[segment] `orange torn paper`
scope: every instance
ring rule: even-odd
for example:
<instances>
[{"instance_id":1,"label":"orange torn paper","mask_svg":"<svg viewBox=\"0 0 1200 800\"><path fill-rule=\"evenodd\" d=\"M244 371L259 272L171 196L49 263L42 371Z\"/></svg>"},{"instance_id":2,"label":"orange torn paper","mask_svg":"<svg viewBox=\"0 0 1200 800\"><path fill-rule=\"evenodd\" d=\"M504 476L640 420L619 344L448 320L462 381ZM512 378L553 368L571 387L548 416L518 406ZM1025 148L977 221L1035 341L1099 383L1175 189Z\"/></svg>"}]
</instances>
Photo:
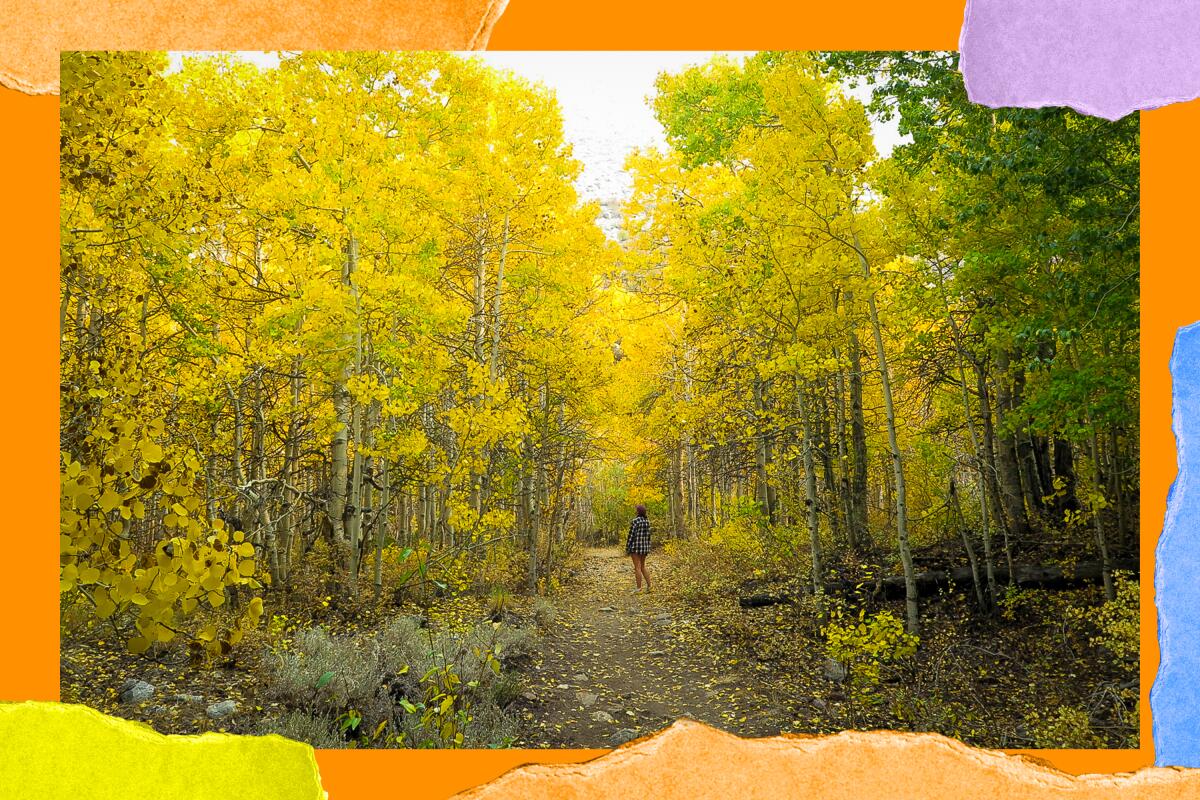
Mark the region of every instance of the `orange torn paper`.
<instances>
[{"instance_id":1,"label":"orange torn paper","mask_svg":"<svg viewBox=\"0 0 1200 800\"><path fill-rule=\"evenodd\" d=\"M801 798L854 798L858 800L898 800L929 797L1014 798L1035 797L1044 800L1099 798L1125 798L1143 800L1200 798L1200 770L1147 768L1131 774L1069 776L1030 758L975 748L936 734L849 731L826 737L782 736L764 739L743 739L690 720L682 720L651 738L638 740L585 764L529 765L512 770L494 781L456 796L462 800L541 800L627 800L631 798Z\"/></svg>"},{"instance_id":2,"label":"orange torn paper","mask_svg":"<svg viewBox=\"0 0 1200 800\"><path fill-rule=\"evenodd\" d=\"M484 49L493 26L503 12L506 0L352 0L337 2L322 0L123 0L102 3L80 0L0 0L0 13L6 22L0 37L0 85L33 94L58 92L59 52L69 50L181 50L424 49L469 50Z\"/></svg>"}]
</instances>

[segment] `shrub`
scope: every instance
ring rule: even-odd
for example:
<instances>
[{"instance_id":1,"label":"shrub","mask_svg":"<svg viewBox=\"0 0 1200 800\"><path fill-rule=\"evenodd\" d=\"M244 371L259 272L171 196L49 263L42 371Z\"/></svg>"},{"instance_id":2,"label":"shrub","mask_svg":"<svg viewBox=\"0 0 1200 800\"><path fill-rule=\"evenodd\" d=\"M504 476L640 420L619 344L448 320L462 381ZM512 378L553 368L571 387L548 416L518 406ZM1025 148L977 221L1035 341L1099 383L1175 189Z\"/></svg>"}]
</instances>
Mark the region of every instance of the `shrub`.
<instances>
[{"instance_id":1,"label":"shrub","mask_svg":"<svg viewBox=\"0 0 1200 800\"><path fill-rule=\"evenodd\" d=\"M918 637L905 632L903 623L889 611L868 615L861 609L856 618L849 616L835 606L829 622L822 628L829 657L844 665L852 692L858 700L868 699L880 680L881 665L895 662L914 655L919 641Z\"/></svg>"},{"instance_id":2,"label":"shrub","mask_svg":"<svg viewBox=\"0 0 1200 800\"><path fill-rule=\"evenodd\" d=\"M478 586L490 588L501 587L515 590L524 586L527 580L528 555L523 548L518 547L511 542L506 542L490 548L478 567L476 580Z\"/></svg>"},{"instance_id":3,"label":"shrub","mask_svg":"<svg viewBox=\"0 0 1200 800\"><path fill-rule=\"evenodd\" d=\"M327 746L329 735L345 746L484 747L510 744L516 724L502 712L520 690L516 682L501 669L528 656L536 641L529 629L484 622L463 632L427 630L409 618L397 618L374 635L336 636L319 627L296 631L286 649L273 649L274 665L267 691L294 711L271 724L269 730Z\"/></svg>"},{"instance_id":4,"label":"shrub","mask_svg":"<svg viewBox=\"0 0 1200 800\"><path fill-rule=\"evenodd\" d=\"M725 556L714 546L703 541L689 541L671 540L664 548L670 568L669 582L683 599L693 602L704 602L723 591L734 579L735 572L727 562Z\"/></svg>"},{"instance_id":5,"label":"shrub","mask_svg":"<svg viewBox=\"0 0 1200 800\"><path fill-rule=\"evenodd\" d=\"M705 537L705 541L723 553L726 557L744 563L756 563L762 560L764 552L763 544L759 536L758 528L747 519L739 517L714 527Z\"/></svg>"},{"instance_id":6,"label":"shrub","mask_svg":"<svg viewBox=\"0 0 1200 800\"><path fill-rule=\"evenodd\" d=\"M1086 614L1099 628L1101 633L1090 640L1092 644L1104 647L1121 659L1135 659L1140 651L1140 584L1127 573L1119 572L1114 574L1117 596L1115 600L1106 602L1098 609L1089 609Z\"/></svg>"},{"instance_id":7,"label":"shrub","mask_svg":"<svg viewBox=\"0 0 1200 800\"><path fill-rule=\"evenodd\" d=\"M1088 713L1082 709L1071 706L1065 706L1044 714L1037 711L1030 712L1026 718L1031 737L1039 748L1093 749L1104 747L1104 741L1092 730Z\"/></svg>"},{"instance_id":8,"label":"shrub","mask_svg":"<svg viewBox=\"0 0 1200 800\"><path fill-rule=\"evenodd\" d=\"M365 708L378 705L378 692L383 682L384 666L377 652L350 637L333 636L322 627L303 629L296 634L288 651L276 650L276 666L269 689L271 695L291 705L331 713L335 716L348 707Z\"/></svg>"},{"instance_id":9,"label":"shrub","mask_svg":"<svg viewBox=\"0 0 1200 800\"><path fill-rule=\"evenodd\" d=\"M499 620L507 613L511 611L513 600L512 594L503 586L497 585L492 588L489 597L489 616L494 620Z\"/></svg>"},{"instance_id":10,"label":"shrub","mask_svg":"<svg viewBox=\"0 0 1200 800\"><path fill-rule=\"evenodd\" d=\"M557 617L557 611L554 605L549 601L541 597L535 597L531 606L530 614L536 625L543 631L549 631L552 627Z\"/></svg>"},{"instance_id":11,"label":"shrub","mask_svg":"<svg viewBox=\"0 0 1200 800\"><path fill-rule=\"evenodd\" d=\"M330 720L299 710L290 710L278 718L267 720L261 723L258 730L258 734L277 734L293 740L305 742L318 749L332 749L344 746L344 738L335 733L334 728Z\"/></svg>"}]
</instances>

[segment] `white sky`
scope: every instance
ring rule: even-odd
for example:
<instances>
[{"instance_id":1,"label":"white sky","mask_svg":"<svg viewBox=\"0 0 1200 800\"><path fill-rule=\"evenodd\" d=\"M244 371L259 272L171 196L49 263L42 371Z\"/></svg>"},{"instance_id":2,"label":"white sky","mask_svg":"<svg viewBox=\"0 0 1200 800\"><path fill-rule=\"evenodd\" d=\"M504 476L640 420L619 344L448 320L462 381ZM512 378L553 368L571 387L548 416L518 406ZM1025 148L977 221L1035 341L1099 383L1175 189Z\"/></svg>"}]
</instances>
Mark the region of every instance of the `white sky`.
<instances>
[{"instance_id":1,"label":"white sky","mask_svg":"<svg viewBox=\"0 0 1200 800\"><path fill-rule=\"evenodd\" d=\"M587 200L623 199L631 188L629 176L622 171L626 155L637 147L666 146L664 130L654 117L648 101L657 75L662 72L677 72L689 66L701 64L719 54L740 60L754 51L486 51L472 54L497 67L508 69L528 79L542 83L555 90L564 114L564 134L585 166L578 188ZM872 123L877 148L884 157L901 141L894 122L887 124ZM870 92L851 89L851 94L866 101Z\"/></svg>"},{"instance_id":2,"label":"white sky","mask_svg":"<svg viewBox=\"0 0 1200 800\"><path fill-rule=\"evenodd\" d=\"M460 54L479 58L495 67L507 69L527 79L544 84L556 93L564 114L564 133L584 167L577 188L586 200L615 201L624 200L632 183L622 168L627 154L637 147L665 146L665 133L654 117L647 100L652 93L656 76L663 71L676 72L688 66L703 63L717 53L712 51L486 51ZM901 140L894 123L872 125L879 154L886 156ZM265 67L273 67L279 62L275 53L237 52L239 57ZM171 53L171 69L177 69L183 53ZM748 52L722 52L728 56L738 58L752 54ZM851 90L852 94L866 101L866 90Z\"/></svg>"},{"instance_id":3,"label":"white sky","mask_svg":"<svg viewBox=\"0 0 1200 800\"><path fill-rule=\"evenodd\" d=\"M662 72L677 72L689 66L706 62L717 53L684 51L585 51L581 52L553 51L538 52L488 51L470 54L492 65L544 84L555 91L563 112L565 138L573 144L575 157L585 165L577 188L587 200L624 199L631 187L631 180L623 170L625 158L635 147L665 147L665 132L654 116L649 103L656 77ZM740 58L751 53L725 52L728 56Z\"/></svg>"}]
</instances>

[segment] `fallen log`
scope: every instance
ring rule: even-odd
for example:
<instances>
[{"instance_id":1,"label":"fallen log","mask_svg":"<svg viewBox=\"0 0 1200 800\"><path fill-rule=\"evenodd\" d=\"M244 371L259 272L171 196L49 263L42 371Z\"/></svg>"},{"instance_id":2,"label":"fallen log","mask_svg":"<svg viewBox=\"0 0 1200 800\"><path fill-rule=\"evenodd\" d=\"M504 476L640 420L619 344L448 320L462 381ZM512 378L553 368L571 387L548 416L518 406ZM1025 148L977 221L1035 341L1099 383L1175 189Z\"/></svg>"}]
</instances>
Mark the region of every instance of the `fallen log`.
<instances>
[{"instance_id":1,"label":"fallen log","mask_svg":"<svg viewBox=\"0 0 1200 800\"><path fill-rule=\"evenodd\" d=\"M760 607L779 604L789 604L793 602L792 597L786 594L759 593L754 595L744 596L739 598L739 605L744 608L749 608Z\"/></svg>"},{"instance_id":2,"label":"fallen log","mask_svg":"<svg viewBox=\"0 0 1200 800\"><path fill-rule=\"evenodd\" d=\"M1014 582L1018 588L1053 590L1065 590L1101 583L1103 579L1103 565L1099 562L1083 562L1067 568L1057 565L1015 565L1013 569L1015 581L1011 581L1007 567L997 565L994 571L997 584L1004 585ZM824 586L825 594L859 594L870 599L883 600L905 599L906 593L905 576L899 575L858 582L843 580L828 581ZM925 571L914 575L919 597L929 597L942 591L969 590L972 585L972 573L969 567ZM738 598L742 608L751 608L794 602L795 596L787 593L759 593ZM1139 564L1135 559L1111 561L1111 569L1131 572L1136 576L1139 572ZM812 594L812 587L807 587L804 594ZM981 568L981 580L987 580Z\"/></svg>"}]
</instances>

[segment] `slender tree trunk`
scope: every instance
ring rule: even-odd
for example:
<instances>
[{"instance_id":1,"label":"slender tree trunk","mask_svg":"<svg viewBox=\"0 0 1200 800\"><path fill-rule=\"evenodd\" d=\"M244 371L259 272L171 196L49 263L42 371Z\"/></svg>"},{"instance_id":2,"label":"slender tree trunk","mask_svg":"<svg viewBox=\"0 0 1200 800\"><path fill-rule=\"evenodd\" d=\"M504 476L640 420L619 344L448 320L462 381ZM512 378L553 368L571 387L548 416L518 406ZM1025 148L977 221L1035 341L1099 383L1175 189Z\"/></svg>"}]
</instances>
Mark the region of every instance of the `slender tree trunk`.
<instances>
[{"instance_id":1,"label":"slender tree trunk","mask_svg":"<svg viewBox=\"0 0 1200 800\"><path fill-rule=\"evenodd\" d=\"M351 419L354 442L353 466L348 498L348 507L343 511L349 514L346 526L350 541L350 556L348 586L351 595L356 593L362 546L361 534L362 522L362 497L364 462L364 438L363 409L360 403L352 403ZM347 280L354 300L355 320L355 337L354 376L359 377L363 371L363 338L359 295L351 274ZM351 239L355 260L357 257L357 243Z\"/></svg>"},{"instance_id":2,"label":"slender tree trunk","mask_svg":"<svg viewBox=\"0 0 1200 800\"><path fill-rule=\"evenodd\" d=\"M235 390L232 385L226 384L231 403L233 415L233 438L231 458L231 469L236 487L243 487L246 482L242 461L244 442L244 426L243 409L241 397L241 385ZM239 519L243 518L243 504L240 492L233 499L233 515Z\"/></svg>"},{"instance_id":3,"label":"slender tree trunk","mask_svg":"<svg viewBox=\"0 0 1200 800\"><path fill-rule=\"evenodd\" d=\"M761 430L757 431L757 494L759 505L768 525L774 525L777 521L777 493L770 474L773 458L772 438L769 432L765 414L765 397L766 387L761 380L756 380L755 388L756 406L759 413L759 425Z\"/></svg>"},{"instance_id":4,"label":"slender tree trunk","mask_svg":"<svg viewBox=\"0 0 1200 800\"><path fill-rule=\"evenodd\" d=\"M1055 437L1053 446L1054 476L1062 482L1061 495L1057 502L1056 507L1060 517L1068 510L1073 511L1080 509L1076 488L1077 484L1072 447L1069 441L1059 437Z\"/></svg>"},{"instance_id":5,"label":"slender tree trunk","mask_svg":"<svg viewBox=\"0 0 1200 800\"><path fill-rule=\"evenodd\" d=\"M1123 465L1121 461L1121 453L1117 428L1113 425L1108 432L1108 450L1110 495L1114 498L1114 503L1117 514L1117 545L1124 548L1128 543L1126 504L1123 475Z\"/></svg>"},{"instance_id":6,"label":"slender tree trunk","mask_svg":"<svg viewBox=\"0 0 1200 800\"><path fill-rule=\"evenodd\" d=\"M1116 592L1113 580L1109 550L1103 525L1101 509L1097 502L1093 502L1091 507L1096 540L1102 563L1102 577L1106 599L1110 601L1116 600ZM1103 476L1101 471L1096 429L1089 419L1090 435L1089 441L1094 473L1094 492L1097 497L1102 497Z\"/></svg>"},{"instance_id":7,"label":"slender tree trunk","mask_svg":"<svg viewBox=\"0 0 1200 800\"><path fill-rule=\"evenodd\" d=\"M819 525L819 510L817 498L815 467L813 455L813 438L812 424L805 395L805 390L797 381L796 394L799 414L802 422L803 436L803 459L805 475L805 490L807 517L810 538L811 568L811 577L814 593L821 594L824 584Z\"/></svg>"},{"instance_id":8,"label":"slender tree trunk","mask_svg":"<svg viewBox=\"0 0 1200 800\"><path fill-rule=\"evenodd\" d=\"M1028 428L1028 419L1021 419L1021 423L1014 433L1015 450L1018 460L1025 507L1036 513L1044 510L1043 494L1041 490L1032 435ZM1020 407L1023 401L1025 378L1022 368L1018 368L1013 371L1012 417L1017 420Z\"/></svg>"},{"instance_id":9,"label":"slender tree trunk","mask_svg":"<svg viewBox=\"0 0 1200 800\"><path fill-rule=\"evenodd\" d=\"M997 438L997 462L1000 491L1013 536L1021 540L1029 534L1029 524L1024 501L1024 493L1021 480L1020 467L1017 457L1014 434L1010 428L1014 422L1013 398L1009 386L1009 355L1002 347L997 354L997 372L995 376L997 408L1001 430Z\"/></svg>"},{"instance_id":10,"label":"slender tree trunk","mask_svg":"<svg viewBox=\"0 0 1200 800\"><path fill-rule=\"evenodd\" d=\"M1031 445L1033 450L1037 476L1037 483L1042 499L1054 495L1053 478L1051 464L1049 438L1045 436L1031 436ZM1047 505L1043 501L1043 506Z\"/></svg>"},{"instance_id":11,"label":"slender tree trunk","mask_svg":"<svg viewBox=\"0 0 1200 800\"><path fill-rule=\"evenodd\" d=\"M333 403L338 423L334 434L331 448L332 470L328 516L332 527L334 541L340 543L346 541L346 512L349 468L348 463L348 445L351 422L351 399L345 383L350 377L351 364L348 359L344 364L341 375L333 387ZM354 235L349 235L345 250L346 257L343 272L343 286L350 287L357 264L358 245Z\"/></svg>"},{"instance_id":12,"label":"slender tree trunk","mask_svg":"<svg viewBox=\"0 0 1200 800\"><path fill-rule=\"evenodd\" d=\"M381 462L381 496L379 506L375 513L375 542L374 573L373 578L376 601L381 597L383 588L382 571L383 554L387 529L387 521L390 515L390 508L392 500L392 491L390 481L390 467L388 459L384 458Z\"/></svg>"},{"instance_id":13,"label":"slender tree trunk","mask_svg":"<svg viewBox=\"0 0 1200 800\"><path fill-rule=\"evenodd\" d=\"M348 581L349 590L353 594L357 588L357 577L361 554L362 499L364 463L362 409L356 403L352 413L352 423L354 443L354 452L346 510L346 531L349 538L350 552L350 561Z\"/></svg>"},{"instance_id":14,"label":"slender tree trunk","mask_svg":"<svg viewBox=\"0 0 1200 800\"><path fill-rule=\"evenodd\" d=\"M535 448L531 434L525 434L524 439L525 458L524 469L525 477L522 495L525 507L525 519L527 526L527 532L529 560L529 588L532 593L538 593L539 566L540 518L539 506L541 487L538 481L538 475L540 471L541 447ZM545 415L544 411L545 387L539 391L539 421L538 430L544 430Z\"/></svg>"},{"instance_id":15,"label":"slender tree trunk","mask_svg":"<svg viewBox=\"0 0 1200 800\"><path fill-rule=\"evenodd\" d=\"M288 482L298 489L302 478L300 462L301 448L301 437L300 428L302 417L301 406L302 384L302 366L301 357L297 354L292 361L292 374L290 379L291 399L283 474ZM287 524L284 528L283 557L282 572L285 584L290 578L292 552L294 544L300 535L300 515L298 511L300 499L295 493L289 493L284 509L288 516ZM295 332L298 337L303 328L303 317L296 324Z\"/></svg>"},{"instance_id":16,"label":"slender tree trunk","mask_svg":"<svg viewBox=\"0 0 1200 800\"><path fill-rule=\"evenodd\" d=\"M852 515L850 526L853 531L853 537L860 546L871 541L868 525L868 457L866 441L863 401L862 367L861 348L857 335L851 331L849 338L850 371L849 380L851 412L850 417L853 466L850 495ZM847 304L852 296L847 292Z\"/></svg>"},{"instance_id":17,"label":"slender tree trunk","mask_svg":"<svg viewBox=\"0 0 1200 800\"><path fill-rule=\"evenodd\" d=\"M281 584L280 563L276 525L270 514L270 494L266 492L265 417L263 407L264 399L261 372L255 377L255 395L254 418L252 429L252 447L253 471L257 484L255 488L257 499L256 503L259 529L262 531L263 543L268 556L268 567L272 585L277 586Z\"/></svg>"},{"instance_id":18,"label":"slender tree trunk","mask_svg":"<svg viewBox=\"0 0 1200 800\"><path fill-rule=\"evenodd\" d=\"M989 513L988 486L988 466L983 451L984 443L980 438L975 422L966 375L963 337L950 305L944 275L938 267L937 272L947 321L954 341L956 362L964 414L968 429L979 482L979 494L983 544L987 585L986 599L980 595L980 610L986 612L994 609L998 596ZM951 490L962 530L963 538L975 577L977 592L979 584L974 551L969 539L959 499L952 480Z\"/></svg>"},{"instance_id":19,"label":"slender tree trunk","mask_svg":"<svg viewBox=\"0 0 1200 800\"><path fill-rule=\"evenodd\" d=\"M906 587L906 629L910 634L919 635L920 629L918 590L916 584L909 539L906 485L896 428L896 418L889 370L879 317L875 300L875 293L870 291L867 300L881 378L890 453L895 478L897 535L899 551L904 572ZM855 234L854 246L858 256L865 280L870 281L870 266Z\"/></svg>"},{"instance_id":20,"label":"slender tree trunk","mask_svg":"<svg viewBox=\"0 0 1200 800\"><path fill-rule=\"evenodd\" d=\"M985 470L987 481L985 491L992 502L994 516L1000 523L1003 533L1004 547L1007 565L1011 574L1013 562L1010 533L1011 525L1004 512L1004 505L999 487L997 460L995 455L996 445L990 399L985 373L981 364L976 360L975 365L976 369L977 387L980 399L980 411L984 429L984 454L986 459Z\"/></svg>"},{"instance_id":21,"label":"slender tree trunk","mask_svg":"<svg viewBox=\"0 0 1200 800\"><path fill-rule=\"evenodd\" d=\"M499 262L497 267L496 288L493 298L492 319L492 341L489 365L489 375L492 381L497 380L499 367L498 362L501 343L501 312L509 234L509 215L505 214Z\"/></svg>"},{"instance_id":22,"label":"slender tree trunk","mask_svg":"<svg viewBox=\"0 0 1200 800\"><path fill-rule=\"evenodd\" d=\"M835 410L835 421L837 448L838 499L845 526L847 544L852 553L858 549L858 533L855 521L854 500L851 489L850 467L846 434L847 420L845 400L845 379L843 371L839 370L834 376L836 397ZM834 347L834 358L840 361L841 355L837 347Z\"/></svg>"},{"instance_id":23,"label":"slender tree trunk","mask_svg":"<svg viewBox=\"0 0 1200 800\"><path fill-rule=\"evenodd\" d=\"M949 493L949 500L957 522L969 563L978 607L981 612L986 612L989 607L984 591L979 571L976 554L970 539L955 483L952 477L950 482ZM995 586L995 580L994 571L989 563L988 575L989 587L989 593L994 596Z\"/></svg>"},{"instance_id":24,"label":"slender tree trunk","mask_svg":"<svg viewBox=\"0 0 1200 800\"><path fill-rule=\"evenodd\" d=\"M529 569L530 592L538 593L538 582L540 575L539 554L538 550L540 541L540 515L538 507L541 489L539 480L540 474L540 467L531 440L527 437L527 450L529 461L527 484L525 495L527 506Z\"/></svg>"}]
</instances>

